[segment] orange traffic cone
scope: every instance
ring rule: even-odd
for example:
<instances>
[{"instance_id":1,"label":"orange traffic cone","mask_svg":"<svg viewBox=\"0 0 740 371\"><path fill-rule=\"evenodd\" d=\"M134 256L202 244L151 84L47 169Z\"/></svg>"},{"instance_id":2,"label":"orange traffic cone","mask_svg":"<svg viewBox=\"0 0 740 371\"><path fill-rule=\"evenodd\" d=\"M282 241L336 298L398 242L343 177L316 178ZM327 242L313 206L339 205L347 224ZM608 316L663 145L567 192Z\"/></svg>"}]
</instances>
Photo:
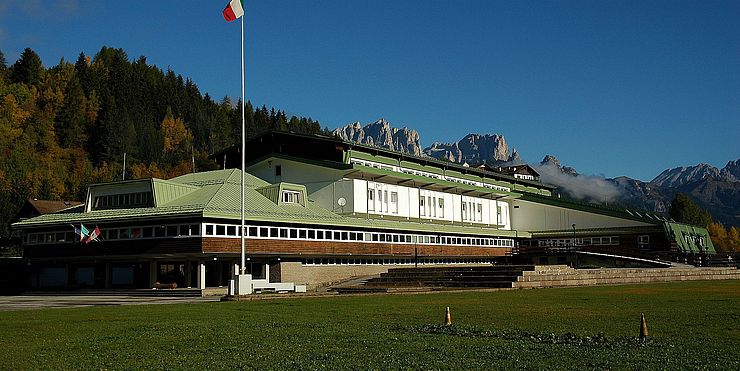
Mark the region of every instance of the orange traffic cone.
<instances>
[{"instance_id":1,"label":"orange traffic cone","mask_svg":"<svg viewBox=\"0 0 740 371\"><path fill-rule=\"evenodd\" d=\"M648 336L648 330L647 325L644 314L642 313L641 312L640 331L640 339L643 340Z\"/></svg>"},{"instance_id":2,"label":"orange traffic cone","mask_svg":"<svg viewBox=\"0 0 740 371\"><path fill-rule=\"evenodd\" d=\"M446 308L445 323L444 321L445 326L451 326L452 324L451 314L450 309L451 308L447 307Z\"/></svg>"}]
</instances>

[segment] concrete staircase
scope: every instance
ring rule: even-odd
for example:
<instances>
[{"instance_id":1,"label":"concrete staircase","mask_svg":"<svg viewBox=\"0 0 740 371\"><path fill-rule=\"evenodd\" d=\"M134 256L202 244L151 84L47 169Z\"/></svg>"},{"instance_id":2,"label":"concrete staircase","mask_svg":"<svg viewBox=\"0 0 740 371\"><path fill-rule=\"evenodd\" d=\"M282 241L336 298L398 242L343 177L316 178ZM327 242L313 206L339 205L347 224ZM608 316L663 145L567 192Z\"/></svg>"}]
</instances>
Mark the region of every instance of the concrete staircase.
<instances>
[{"instance_id":1,"label":"concrete staircase","mask_svg":"<svg viewBox=\"0 0 740 371\"><path fill-rule=\"evenodd\" d=\"M699 268L687 266L667 268L621 268L575 269L565 265L548 265L544 266L524 265L502 266L407 268L396 268L364 282L332 288L338 293L365 293L427 291L471 289L514 289L583 286L627 284L659 282L701 280L719 280L740 279L740 271L733 267L705 267Z\"/></svg>"},{"instance_id":2,"label":"concrete staircase","mask_svg":"<svg viewBox=\"0 0 740 371\"><path fill-rule=\"evenodd\" d=\"M420 291L452 289L510 289L515 281L525 272L535 270L535 265L509 265L503 266L448 267L400 268L389 269L387 273L382 273L379 277L371 278L362 285L336 287L334 291L345 293L404 291Z\"/></svg>"},{"instance_id":3,"label":"concrete staircase","mask_svg":"<svg viewBox=\"0 0 740 371\"><path fill-rule=\"evenodd\" d=\"M534 270L525 272L513 283L512 288L538 288L553 287L586 286L609 284L626 284L660 282L702 280L717 280L740 279L740 271L733 267L691 267L653 268L611 268L589 269L574 269L564 265L552 265L550 266L537 266Z\"/></svg>"}]
</instances>

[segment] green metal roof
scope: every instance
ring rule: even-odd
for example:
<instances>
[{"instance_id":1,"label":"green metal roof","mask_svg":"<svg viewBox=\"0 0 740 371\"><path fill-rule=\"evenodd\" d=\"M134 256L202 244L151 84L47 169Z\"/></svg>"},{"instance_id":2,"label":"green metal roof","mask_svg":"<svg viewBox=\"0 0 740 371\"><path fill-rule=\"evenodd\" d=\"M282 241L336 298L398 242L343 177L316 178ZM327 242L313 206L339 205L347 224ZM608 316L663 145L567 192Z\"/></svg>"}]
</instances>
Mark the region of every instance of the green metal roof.
<instances>
[{"instance_id":1,"label":"green metal roof","mask_svg":"<svg viewBox=\"0 0 740 371\"><path fill-rule=\"evenodd\" d=\"M168 218L197 217L240 220L241 210L240 200L241 172L237 169L230 169L188 174L159 183L161 187L187 185L196 189L155 207L103 210L83 212L85 205L61 212L47 214L13 224L14 229L36 228L49 226L66 225L74 223L114 223L118 221L157 220ZM503 230L485 226L459 225L452 225L407 221L376 219L359 216L344 216L331 212L308 200L305 206L285 203L276 203L258 191L258 188L270 188L270 184L245 172L245 220L250 221L305 224L355 228L459 234L511 237L529 237L529 233ZM296 188L301 186L284 183L283 188Z\"/></svg>"},{"instance_id":2,"label":"green metal roof","mask_svg":"<svg viewBox=\"0 0 740 371\"><path fill-rule=\"evenodd\" d=\"M717 253L706 228L685 224L673 222L665 222L664 227L667 235L676 242L678 248L684 253L703 253L713 254Z\"/></svg>"}]
</instances>

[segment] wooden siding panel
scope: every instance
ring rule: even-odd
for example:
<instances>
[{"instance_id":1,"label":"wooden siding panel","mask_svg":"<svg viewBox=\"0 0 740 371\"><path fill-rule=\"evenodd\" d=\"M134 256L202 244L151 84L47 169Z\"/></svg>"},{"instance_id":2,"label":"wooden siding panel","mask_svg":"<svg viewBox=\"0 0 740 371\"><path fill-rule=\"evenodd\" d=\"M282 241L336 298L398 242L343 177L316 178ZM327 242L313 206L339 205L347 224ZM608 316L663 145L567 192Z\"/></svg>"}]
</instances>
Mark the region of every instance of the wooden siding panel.
<instances>
[{"instance_id":1,"label":"wooden siding panel","mask_svg":"<svg viewBox=\"0 0 740 371\"><path fill-rule=\"evenodd\" d=\"M463 246L437 245L424 245L377 243L353 242L318 241L259 239L248 239L245 241L247 253L252 254L277 254L309 256L314 255L334 255L353 256L376 255L401 256L414 256L416 247L419 256L470 257L505 256L512 249L503 247ZM203 253L239 253L241 248L239 239L217 238L205 238L203 242Z\"/></svg>"}]
</instances>

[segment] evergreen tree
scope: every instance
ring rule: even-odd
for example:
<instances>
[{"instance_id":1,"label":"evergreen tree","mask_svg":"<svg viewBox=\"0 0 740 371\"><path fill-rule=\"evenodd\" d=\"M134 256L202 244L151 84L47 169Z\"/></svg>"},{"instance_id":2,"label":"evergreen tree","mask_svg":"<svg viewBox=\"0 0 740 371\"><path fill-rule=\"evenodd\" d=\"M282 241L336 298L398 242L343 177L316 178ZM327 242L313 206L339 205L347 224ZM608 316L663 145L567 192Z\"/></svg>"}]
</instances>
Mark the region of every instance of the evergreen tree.
<instances>
[{"instance_id":1,"label":"evergreen tree","mask_svg":"<svg viewBox=\"0 0 740 371\"><path fill-rule=\"evenodd\" d=\"M7 69L6 60L3 52L0 49L0 81L1 83L3 78L4 79Z\"/></svg>"},{"instance_id":2,"label":"evergreen tree","mask_svg":"<svg viewBox=\"0 0 740 371\"><path fill-rule=\"evenodd\" d=\"M672 219L678 222L683 223L690 224L698 226L705 227L712 223L712 219L710 213L697 205L688 195L681 193L677 193L675 197L672 201L669 210L669 214Z\"/></svg>"},{"instance_id":3,"label":"evergreen tree","mask_svg":"<svg viewBox=\"0 0 740 371\"><path fill-rule=\"evenodd\" d=\"M10 80L15 83L20 83L30 85L36 85L41 81L44 70L40 57L34 51L29 48L26 48L21 55L20 59L10 68Z\"/></svg>"}]
</instances>

